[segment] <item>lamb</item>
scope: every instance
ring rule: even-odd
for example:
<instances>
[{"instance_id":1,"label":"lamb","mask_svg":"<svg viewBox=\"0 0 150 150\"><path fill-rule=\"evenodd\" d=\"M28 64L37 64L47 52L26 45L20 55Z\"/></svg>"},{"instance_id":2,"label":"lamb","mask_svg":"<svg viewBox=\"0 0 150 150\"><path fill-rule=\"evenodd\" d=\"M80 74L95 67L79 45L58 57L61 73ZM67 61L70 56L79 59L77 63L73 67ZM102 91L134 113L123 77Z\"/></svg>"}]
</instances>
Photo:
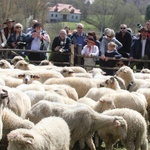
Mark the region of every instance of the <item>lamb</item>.
<instances>
[{"instance_id":1,"label":"lamb","mask_svg":"<svg viewBox=\"0 0 150 150\"><path fill-rule=\"evenodd\" d=\"M105 87L110 88L116 90L126 89L124 81L122 81L122 79L118 77L112 76L114 77L111 77L103 82L103 83L100 84L100 87Z\"/></svg>"},{"instance_id":2,"label":"lamb","mask_svg":"<svg viewBox=\"0 0 150 150\"><path fill-rule=\"evenodd\" d=\"M67 78L59 79L61 78L55 79L49 79L43 83L47 85L56 84L65 84L69 85L75 89L77 91L78 95L79 98L83 97L87 93L89 89L93 87L97 87L96 83L93 81L87 78L83 78L71 77L72 78Z\"/></svg>"},{"instance_id":3,"label":"lamb","mask_svg":"<svg viewBox=\"0 0 150 150\"><path fill-rule=\"evenodd\" d=\"M15 69L28 70L30 70L29 66L29 62L28 64L25 60L21 60L17 62L14 66Z\"/></svg>"},{"instance_id":4,"label":"lamb","mask_svg":"<svg viewBox=\"0 0 150 150\"><path fill-rule=\"evenodd\" d=\"M39 65L40 66L46 66L44 65L48 66L47 65L53 66L52 62L51 62L48 60L42 60Z\"/></svg>"},{"instance_id":5,"label":"lamb","mask_svg":"<svg viewBox=\"0 0 150 150\"><path fill-rule=\"evenodd\" d=\"M114 106L117 108L128 108L138 111L143 116L147 119L146 120L148 119L147 114L147 109L146 111L147 106L147 102L145 98L142 94L136 92L128 93L130 92L126 93L127 92L123 93L125 92L120 93L118 92L117 94L117 92L113 94L108 94L101 97L102 100L103 98L103 101L108 101L106 100L112 101L114 102Z\"/></svg>"},{"instance_id":6,"label":"lamb","mask_svg":"<svg viewBox=\"0 0 150 150\"><path fill-rule=\"evenodd\" d=\"M133 71L130 67L126 66L124 66L120 68L119 69L116 73L116 76L118 76L122 78L125 82L125 83L127 90L131 91L129 92L134 91L135 91L140 88L145 87L150 87L150 83L144 80L140 79L136 79L134 75Z\"/></svg>"},{"instance_id":7,"label":"lamb","mask_svg":"<svg viewBox=\"0 0 150 150\"><path fill-rule=\"evenodd\" d=\"M83 104L69 105L62 104L49 102L47 101L41 101L36 104L32 106L31 110L27 113L27 118L33 122L36 123L40 121L43 118L51 116L59 116L63 118L67 123L70 129L71 135L71 143L70 148L74 148L73 147L76 141L82 139L80 138L85 138L88 145L91 149L92 150L96 150L95 147L95 146L92 140L92 136L95 131L100 130L101 130L107 126L112 125L110 126L115 126L119 124L120 124L120 122L124 121L124 119L116 116L114 117L104 116L91 109L91 108Z\"/></svg>"},{"instance_id":8,"label":"lamb","mask_svg":"<svg viewBox=\"0 0 150 150\"><path fill-rule=\"evenodd\" d=\"M113 93L117 92L116 91L112 89L104 87L99 88L95 87L94 87L90 89L89 90L86 94L85 97L91 98L92 99L96 101L97 101L104 95L110 93L108 94Z\"/></svg>"},{"instance_id":9,"label":"lamb","mask_svg":"<svg viewBox=\"0 0 150 150\"><path fill-rule=\"evenodd\" d=\"M8 89L7 87L9 101L9 104L6 106L10 109L17 115L21 117L21 118L25 118L27 111L30 110L31 106L31 102L29 96L23 92L19 90L11 88Z\"/></svg>"},{"instance_id":10,"label":"lamb","mask_svg":"<svg viewBox=\"0 0 150 150\"><path fill-rule=\"evenodd\" d=\"M21 56L15 56L12 60L11 58L11 63L15 66L17 62L21 60L26 60Z\"/></svg>"},{"instance_id":11,"label":"lamb","mask_svg":"<svg viewBox=\"0 0 150 150\"><path fill-rule=\"evenodd\" d=\"M5 69L13 69L13 67L7 60L1 59L0 62L0 68Z\"/></svg>"},{"instance_id":12,"label":"lamb","mask_svg":"<svg viewBox=\"0 0 150 150\"><path fill-rule=\"evenodd\" d=\"M120 134L117 130L111 130L111 126L106 128L106 130L99 130L98 132L103 141L105 142L107 150L111 150L113 149L112 147L115 142L119 139L120 139L122 143L127 150L140 150L138 149L144 150L148 150L147 130L147 125L145 121L145 120L141 114L134 110L126 108L120 108L122 109L118 109L108 110L102 113L102 114L106 115L115 116L115 115L123 117L126 120L127 124L127 135L125 136L122 135L124 134Z\"/></svg>"},{"instance_id":13,"label":"lamb","mask_svg":"<svg viewBox=\"0 0 150 150\"><path fill-rule=\"evenodd\" d=\"M79 77L92 78L92 75L91 74L86 72L87 73L75 73L74 70L69 67L66 67L62 68L63 69L59 72L65 77Z\"/></svg>"},{"instance_id":14,"label":"lamb","mask_svg":"<svg viewBox=\"0 0 150 150\"><path fill-rule=\"evenodd\" d=\"M45 89L45 91L53 91L61 95L66 96L75 100L75 101L78 100L78 95L75 89L75 88L72 87L68 85L64 84L55 84L51 85L43 85Z\"/></svg>"},{"instance_id":15,"label":"lamb","mask_svg":"<svg viewBox=\"0 0 150 150\"><path fill-rule=\"evenodd\" d=\"M31 101L31 105L33 105L42 100L46 100L48 101L61 103L65 104L63 103L68 104L74 104L77 102L72 99L67 97L65 97L60 95L53 91L54 92L50 91L52 92L44 91L36 91L30 90L25 92L28 96L29 96Z\"/></svg>"},{"instance_id":16,"label":"lamb","mask_svg":"<svg viewBox=\"0 0 150 150\"><path fill-rule=\"evenodd\" d=\"M69 150L70 140L70 132L69 128L67 124L62 118L58 117L50 117L43 119L38 123L31 129L17 129L13 131L10 132L7 137L8 137L9 144L8 145L8 150L50 150Z\"/></svg>"},{"instance_id":17,"label":"lamb","mask_svg":"<svg viewBox=\"0 0 150 150\"><path fill-rule=\"evenodd\" d=\"M18 74L18 78L23 80L24 85L25 84L29 84L34 83L35 84L39 84L42 82L37 81L40 77L37 75L35 75L31 72L26 72L22 74Z\"/></svg>"},{"instance_id":18,"label":"lamb","mask_svg":"<svg viewBox=\"0 0 150 150\"><path fill-rule=\"evenodd\" d=\"M76 102L80 103L83 103L89 106L94 110L97 112L101 113L106 110L111 109L115 109L116 108L113 102L114 101L111 101L107 100L107 101L100 98L97 102L91 99L92 98L85 97L83 97L77 100L79 101Z\"/></svg>"}]
</instances>

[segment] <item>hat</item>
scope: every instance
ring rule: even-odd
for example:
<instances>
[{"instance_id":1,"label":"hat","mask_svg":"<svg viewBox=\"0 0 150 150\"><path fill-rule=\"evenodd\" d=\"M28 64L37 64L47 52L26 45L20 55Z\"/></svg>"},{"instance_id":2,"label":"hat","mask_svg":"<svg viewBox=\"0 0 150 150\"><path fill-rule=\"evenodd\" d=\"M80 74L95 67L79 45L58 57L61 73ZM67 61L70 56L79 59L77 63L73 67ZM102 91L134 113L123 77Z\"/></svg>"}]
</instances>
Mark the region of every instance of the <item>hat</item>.
<instances>
[{"instance_id":1,"label":"hat","mask_svg":"<svg viewBox=\"0 0 150 150\"><path fill-rule=\"evenodd\" d=\"M87 37L86 42L90 42L94 44L95 44L95 42L93 38L88 38Z\"/></svg>"},{"instance_id":2,"label":"hat","mask_svg":"<svg viewBox=\"0 0 150 150\"><path fill-rule=\"evenodd\" d=\"M139 29L139 32L144 31L148 32L148 31L147 27L143 27Z\"/></svg>"},{"instance_id":3,"label":"hat","mask_svg":"<svg viewBox=\"0 0 150 150\"><path fill-rule=\"evenodd\" d=\"M6 21L2 24L5 24L9 22L15 22L15 20L13 20L10 18L6 19Z\"/></svg>"}]
</instances>

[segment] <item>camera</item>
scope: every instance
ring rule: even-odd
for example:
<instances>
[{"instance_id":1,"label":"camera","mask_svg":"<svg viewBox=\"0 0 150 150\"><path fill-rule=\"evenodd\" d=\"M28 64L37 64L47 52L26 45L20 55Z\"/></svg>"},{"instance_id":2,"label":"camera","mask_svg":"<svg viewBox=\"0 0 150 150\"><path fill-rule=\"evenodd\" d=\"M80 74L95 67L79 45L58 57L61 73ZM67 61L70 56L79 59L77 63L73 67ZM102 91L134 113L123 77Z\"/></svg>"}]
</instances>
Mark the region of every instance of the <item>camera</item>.
<instances>
[{"instance_id":1,"label":"camera","mask_svg":"<svg viewBox=\"0 0 150 150\"><path fill-rule=\"evenodd\" d=\"M140 29L144 27L140 24L137 24L137 27Z\"/></svg>"},{"instance_id":2,"label":"camera","mask_svg":"<svg viewBox=\"0 0 150 150\"><path fill-rule=\"evenodd\" d=\"M21 41L17 43L20 45L26 46L24 45L26 45L26 42L21 42Z\"/></svg>"}]
</instances>

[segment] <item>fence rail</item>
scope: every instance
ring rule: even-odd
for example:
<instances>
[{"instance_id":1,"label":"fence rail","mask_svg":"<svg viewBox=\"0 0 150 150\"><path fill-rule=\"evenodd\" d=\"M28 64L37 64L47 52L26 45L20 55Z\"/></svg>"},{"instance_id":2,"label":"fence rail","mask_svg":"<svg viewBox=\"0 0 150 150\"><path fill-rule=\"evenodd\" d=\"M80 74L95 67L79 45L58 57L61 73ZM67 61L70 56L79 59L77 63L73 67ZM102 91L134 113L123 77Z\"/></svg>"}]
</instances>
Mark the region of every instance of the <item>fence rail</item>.
<instances>
[{"instance_id":1,"label":"fence rail","mask_svg":"<svg viewBox=\"0 0 150 150\"><path fill-rule=\"evenodd\" d=\"M5 52L6 54L4 58L5 59L9 61L11 60L9 59L7 54L10 52L11 52L17 56L18 55L20 55L16 52L25 52L40 53L50 53L48 54L55 53L59 53L57 52L52 52L51 50L47 51L43 50L39 51L32 50L28 49L30 50L20 49L5 49L1 48L0 51L1 52ZM70 62L53 62L56 64L64 64L72 66L76 65L75 63L74 65L74 57L77 56L78 58L82 58L83 56L80 54L76 54L74 53L75 49L74 51L74 46L72 43L71 48L71 52L67 53L61 53L64 55L69 55L70 57ZM142 58L140 59L135 59L131 62L140 63L138 62L146 63L150 63L150 60L142 59ZM122 58L114 60L113 58L109 58L109 60L120 61L125 61L129 62L131 61L127 58ZM100 67L103 69L109 69L116 70L119 68L117 67L112 68L108 67ZM38 61L33 61L27 60L27 61L32 63L36 62L40 62ZM94 57L92 58L100 59L100 56L96 57ZM83 67L85 67L84 65L78 64L76 64ZM99 67L98 65L96 66L91 66L94 67ZM3 60L2 56L1 57ZM130 64L129 65L130 67Z\"/></svg>"}]
</instances>

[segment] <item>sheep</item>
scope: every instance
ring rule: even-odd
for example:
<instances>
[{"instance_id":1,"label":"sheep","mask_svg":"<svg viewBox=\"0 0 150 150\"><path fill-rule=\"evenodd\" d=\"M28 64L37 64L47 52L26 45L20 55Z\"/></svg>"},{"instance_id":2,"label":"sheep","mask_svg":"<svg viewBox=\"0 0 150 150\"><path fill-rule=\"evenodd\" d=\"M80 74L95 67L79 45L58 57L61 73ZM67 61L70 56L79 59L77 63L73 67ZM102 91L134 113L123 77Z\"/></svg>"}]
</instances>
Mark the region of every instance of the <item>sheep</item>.
<instances>
[{"instance_id":1,"label":"sheep","mask_svg":"<svg viewBox=\"0 0 150 150\"><path fill-rule=\"evenodd\" d=\"M116 73L116 76L118 76L122 78L125 82L125 87L126 85L127 90L131 91L135 91L140 88L143 87L150 87L150 83L141 79L136 79L134 75L133 71L130 67L126 66L124 66L120 68L119 69Z\"/></svg>"},{"instance_id":2,"label":"sheep","mask_svg":"<svg viewBox=\"0 0 150 150\"><path fill-rule=\"evenodd\" d=\"M65 97L60 95L53 91L38 91L31 90L24 92L29 96L31 101L31 105L33 105L38 102L42 100L46 100L48 101L61 103L70 104L74 104L77 102L72 99L67 97Z\"/></svg>"},{"instance_id":3,"label":"sheep","mask_svg":"<svg viewBox=\"0 0 150 150\"><path fill-rule=\"evenodd\" d=\"M68 67L74 71L74 73L86 73L86 71L83 67L77 66L70 66Z\"/></svg>"},{"instance_id":4,"label":"sheep","mask_svg":"<svg viewBox=\"0 0 150 150\"><path fill-rule=\"evenodd\" d=\"M86 94L85 97L91 98L92 99L96 101L97 101L104 95L110 93L108 94L113 93L117 92L116 91L112 89L104 87L99 88L95 87L94 87L90 89L89 90Z\"/></svg>"},{"instance_id":5,"label":"sheep","mask_svg":"<svg viewBox=\"0 0 150 150\"><path fill-rule=\"evenodd\" d=\"M17 78L5 75L1 75L2 80L4 81L6 87L7 86L13 88L14 88L22 84L23 82L23 80L21 79L17 79Z\"/></svg>"},{"instance_id":6,"label":"sheep","mask_svg":"<svg viewBox=\"0 0 150 150\"><path fill-rule=\"evenodd\" d=\"M103 83L100 84L100 87L106 87L116 90L126 89L124 81L120 78L115 76L111 77L103 82Z\"/></svg>"},{"instance_id":7,"label":"sheep","mask_svg":"<svg viewBox=\"0 0 150 150\"><path fill-rule=\"evenodd\" d=\"M21 117L21 118L25 118L27 111L30 110L31 106L31 102L29 96L23 92L19 90L11 88L9 90L7 87L9 101L9 104L6 106L10 109L17 115Z\"/></svg>"},{"instance_id":8,"label":"sheep","mask_svg":"<svg viewBox=\"0 0 150 150\"><path fill-rule=\"evenodd\" d=\"M61 78L55 79L49 79L42 84L44 84L48 85L53 84L65 84L69 85L74 88L75 88L76 92L77 90L78 96L79 98L83 97L88 91L89 89L93 87L97 87L96 83L93 81L87 78L83 78L71 77L72 78L67 78L59 79Z\"/></svg>"},{"instance_id":9,"label":"sheep","mask_svg":"<svg viewBox=\"0 0 150 150\"><path fill-rule=\"evenodd\" d=\"M29 65L29 63L24 60L19 60L14 66L15 69L26 70L30 70Z\"/></svg>"},{"instance_id":10,"label":"sheep","mask_svg":"<svg viewBox=\"0 0 150 150\"><path fill-rule=\"evenodd\" d=\"M31 129L17 129L13 131L10 132L7 137L8 137L9 144L8 145L8 150L50 150L69 150L70 140L70 132L69 128L67 124L62 118L58 117L49 117L43 119L38 123Z\"/></svg>"},{"instance_id":11,"label":"sheep","mask_svg":"<svg viewBox=\"0 0 150 150\"><path fill-rule=\"evenodd\" d=\"M22 119L22 118L18 116L13 112L9 109L8 108L4 108L3 112L2 113L2 122L3 126L2 130L3 132L2 137L1 144L5 145L7 148L8 143L7 138L7 134L11 131L16 129L21 128L31 129L34 125L35 124L30 121L25 119Z\"/></svg>"},{"instance_id":12,"label":"sheep","mask_svg":"<svg viewBox=\"0 0 150 150\"><path fill-rule=\"evenodd\" d=\"M120 135L117 130L113 130L112 131L111 126L106 128L106 130L99 130L98 132L103 141L105 142L106 146L106 150L112 150L112 145L119 139L120 139L122 143L127 150L140 150L138 149L144 150L148 150L147 130L147 125L145 121L145 120L141 114L134 110L126 108L120 108L122 109L118 109L108 110L102 113L102 114L106 115L115 116L115 115L123 117L126 120L127 124L127 134L126 136Z\"/></svg>"},{"instance_id":13,"label":"sheep","mask_svg":"<svg viewBox=\"0 0 150 150\"><path fill-rule=\"evenodd\" d=\"M7 69L13 69L13 67L7 60L1 59L0 62L0 68Z\"/></svg>"},{"instance_id":14,"label":"sheep","mask_svg":"<svg viewBox=\"0 0 150 150\"><path fill-rule=\"evenodd\" d=\"M53 66L52 62L51 62L48 60L42 60L39 65L39 66L43 66L48 65Z\"/></svg>"},{"instance_id":15,"label":"sheep","mask_svg":"<svg viewBox=\"0 0 150 150\"><path fill-rule=\"evenodd\" d=\"M75 101L78 100L78 95L75 89L75 88L72 87L68 85L64 84L55 84L51 85L43 85L45 89L45 91L53 91L61 95L66 96L75 100Z\"/></svg>"},{"instance_id":16,"label":"sheep","mask_svg":"<svg viewBox=\"0 0 150 150\"><path fill-rule=\"evenodd\" d=\"M34 74L30 72L26 72L22 74L18 74L18 78L23 80L24 85L25 84L29 84L33 83L36 84L34 83L39 84L42 82L37 81L40 77L38 75L34 75Z\"/></svg>"},{"instance_id":17,"label":"sheep","mask_svg":"<svg viewBox=\"0 0 150 150\"><path fill-rule=\"evenodd\" d=\"M110 101L114 102L114 106L117 108L128 108L138 111L140 114L146 118L146 120L148 119L147 114L147 109L146 111L147 106L147 102L145 98L142 94L136 92L128 93L130 92L126 93L127 92L123 93L125 92L120 93L118 92L117 94L117 92L113 94L108 94L101 97L102 100L105 101L109 100Z\"/></svg>"},{"instance_id":18,"label":"sheep","mask_svg":"<svg viewBox=\"0 0 150 150\"><path fill-rule=\"evenodd\" d=\"M75 73L74 70L69 67L66 67L62 68L63 69L59 72L65 77L79 77L92 78L92 75L91 74L86 72L87 73Z\"/></svg>"},{"instance_id":19,"label":"sheep","mask_svg":"<svg viewBox=\"0 0 150 150\"><path fill-rule=\"evenodd\" d=\"M26 60L21 56L15 56L12 60L11 58L11 63L15 66L17 62L21 60Z\"/></svg>"},{"instance_id":20,"label":"sheep","mask_svg":"<svg viewBox=\"0 0 150 150\"><path fill-rule=\"evenodd\" d=\"M144 68L139 72L144 73L150 74L148 73L150 73L150 69L146 68Z\"/></svg>"},{"instance_id":21,"label":"sheep","mask_svg":"<svg viewBox=\"0 0 150 150\"><path fill-rule=\"evenodd\" d=\"M58 116L63 118L67 123L70 129L71 135L71 141L70 148L74 148L73 147L76 141L81 139L84 138L85 138L86 141L91 150L96 150L92 138L93 133L98 130L101 130L107 126L112 125L110 126L115 126L121 122L125 120L121 117L118 118L117 116L112 118L113 117L104 116L98 113L91 108L83 104L79 103L75 105L68 105L45 101L41 101L32 106L31 110L28 112L26 118L30 118L28 119L35 123L36 123L40 121L43 118L51 116Z\"/></svg>"},{"instance_id":22,"label":"sheep","mask_svg":"<svg viewBox=\"0 0 150 150\"><path fill-rule=\"evenodd\" d=\"M115 109L116 108L113 102L108 100L106 101L100 98L97 102L91 99L92 98L85 97L83 97L77 100L79 101L76 102L80 103L83 103L89 106L94 110L97 112L101 113L102 112L109 109Z\"/></svg>"}]
</instances>

